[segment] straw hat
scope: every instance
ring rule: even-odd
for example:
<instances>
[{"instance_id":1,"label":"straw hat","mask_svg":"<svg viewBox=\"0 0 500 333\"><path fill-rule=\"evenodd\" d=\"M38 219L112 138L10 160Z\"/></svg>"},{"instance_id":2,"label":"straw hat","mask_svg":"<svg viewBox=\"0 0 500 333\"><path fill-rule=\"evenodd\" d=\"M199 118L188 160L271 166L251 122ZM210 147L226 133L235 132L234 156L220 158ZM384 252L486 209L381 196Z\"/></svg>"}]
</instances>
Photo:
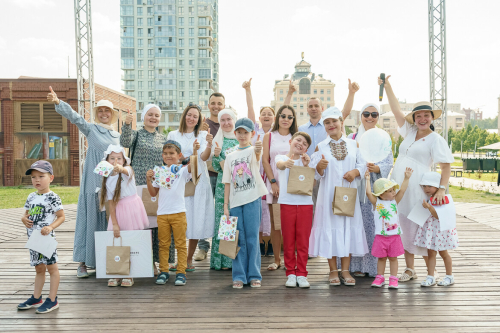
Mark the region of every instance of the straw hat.
<instances>
[{"instance_id":1,"label":"straw hat","mask_svg":"<svg viewBox=\"0 0 500 333\"><path fill-rule=\"evenodd\" d=\"M430 102L425 101L414 104L413 110L409 114L405 116L405 118L410 124L414 123L413 119L413 115L415 112L422 111L432 111L434 115L434 119L438 119L441 115L442 114L442 110L434 110L432 109L432 105Z\"/></svg>"},{"instance_id":2,"label":"straw hat","mask_svg":"<svg viewBox=\"0 0 500 333\"><path fill-rule=\"evenodd\" d=\"M110 122L109 125L115 124L118 118L118 112L113 108L113 104L111 101L107 100L100 100L93 109L94 115L94 121L97 123L101 123L97 116L97 114L99 107L105 107L109 108L113 111L112 113L112 117Z\"/></svg>"},{"instance_id":3,"label":"straw hat","mask_svg":"<svg viewBox=\"0 0 500 333\"><path fill-rule=\"evenodd\" d=\"M385 178L381 178L377 180L374 183L373 187L374 191L372 194L377 197L384 193L384 192L393 188L399 189L399 184L394 181Z\"/></svg>"}]
</instances>

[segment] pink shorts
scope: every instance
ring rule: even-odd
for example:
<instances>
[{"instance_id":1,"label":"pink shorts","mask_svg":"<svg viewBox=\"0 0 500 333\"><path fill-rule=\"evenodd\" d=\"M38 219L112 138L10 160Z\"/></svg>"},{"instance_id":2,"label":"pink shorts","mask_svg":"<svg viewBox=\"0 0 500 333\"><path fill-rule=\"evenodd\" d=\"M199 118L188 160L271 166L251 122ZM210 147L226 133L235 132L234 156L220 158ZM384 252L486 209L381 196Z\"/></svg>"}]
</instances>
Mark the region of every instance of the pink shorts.
<instances>
[{"instance_id":1,"label":"pink shorts","mask_svg":"<svg viewBox=\"0 0 500 333\"><path fill-rule=\"evenodd\" d=\"M372 252L371 252L373 256L378 258L393 257L397 257L404 254L404 249L400 235L382 236L384 235L376 235L374 241L372 248Z\"/></svg>"}]
</instances>

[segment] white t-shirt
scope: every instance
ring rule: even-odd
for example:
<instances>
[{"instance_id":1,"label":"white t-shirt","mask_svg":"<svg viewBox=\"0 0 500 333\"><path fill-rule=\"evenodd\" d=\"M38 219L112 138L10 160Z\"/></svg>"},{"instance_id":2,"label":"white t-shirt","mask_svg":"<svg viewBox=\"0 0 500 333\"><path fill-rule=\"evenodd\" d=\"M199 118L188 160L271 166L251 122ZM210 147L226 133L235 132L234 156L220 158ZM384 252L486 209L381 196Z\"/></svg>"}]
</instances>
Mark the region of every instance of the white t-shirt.
<instances>
[{"instance_id":1,"label":"white t-shirt","mask_svg":"<svg viewBox=\"0 0 500 333\"><path fill-rule=\"evenodd\" d=\"M222 183L230 183L229 207L234 208L252 202L268 194L268 191L259 172L259 163L256 156L254 146L248 148L235 151L227 155L225 160Z\"/></svg>"},{"instance_id":2,"label":"white t-shirt","mask_svg":"<svg viewBox=\"0 0 500 333\"><path fill-rule=\"evenodd\" d=\"M137 194L136 189L135 181L135 177L133 174L132 168L129 166L124 167L128 170L130 176L122 173L122 181L120 195L120 199L133 195ZM112 200L114 195L118 179L119 179L119 174L108 176L106 183L107 201Z\"/></svg>"},{"instance_id":3,"label":"white t-shirt","mask_svg":"<svg viewBox=\"0 0 500 333\"><path fill-rule=\"evenodd\" d=\"M188 167L182 167L176 174L172 173L169 179L170 188L161 187L155 180L152 187L159 188L158 210L156 215L165 215L181 213L186 211L184 196L186 183L191 179L191 175L188 170Z\"/></svg>"},{"instance_id":4,"label":"white t-shirt","mask_svg":"<svg viewBox=\"0 0 500 333\"><path fill-rule=\"evenodd\" d=\"M289 176L290 169L286 168L285 170L281 170L276 168L278 170L279 182L279 195L278 202L279 204L294 205L313 205L312 196L296 194L291 194L287 193L287 188ZM288 161L289 157L285 155L277 155L275 158L276 165L280 161ZM294 165L299 166L303 166L302 159L300 158L294 161Z\"/></svg>"},{"instance_id":5,"label":"white t-shirt","mask_svg":"<svg viewBox=\"0 0 500 333\"><path fill-rule=\"evenodd\" d=\"M399 223L398 211L396 200L392 200L388 201L377 198L376 204L374 210L373 210L375 226L375 235L385 235L383 236L402 235L402 230Z\"/></svg>"}]
</instances>

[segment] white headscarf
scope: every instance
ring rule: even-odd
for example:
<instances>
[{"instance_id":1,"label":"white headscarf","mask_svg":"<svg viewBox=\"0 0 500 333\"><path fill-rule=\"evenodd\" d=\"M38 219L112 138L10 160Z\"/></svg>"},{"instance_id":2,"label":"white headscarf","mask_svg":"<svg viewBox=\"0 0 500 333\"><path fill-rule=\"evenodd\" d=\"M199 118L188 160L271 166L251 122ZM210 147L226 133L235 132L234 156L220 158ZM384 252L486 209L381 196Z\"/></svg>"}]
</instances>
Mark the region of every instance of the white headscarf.
<instances>
[{"instance_id":1,"label":"white headscarf","mask_svg":"<svg viewBox=\"0 0 500 333\"><path fill-rule=\"evenodd\" d=\"M362 117L363 117L362 113L369 107L374 107L377 111L379 114L379 118L380 116L380 111L379 106L373 103L367 103L361 108L360 117L360 125L358 128L357 133L355 139L358 143L361 137L366 131L362 122Z\"/></svg>"},{"instance_id":2,"label":"white headscarf","mask_svg":"<svg viewBox=\"0 0 500 333\"><path fill-rule=\"evenodd\" d=\"M161 111L160 107L154 104L147 104L141 114L141 121L144 122L145 116L148 110L152 108L157 108L161 115Z\"/></svg>"},{"instance_id":3,"label":"white headscarf","mask_svg":"<svg viewBox=\"0 0 500 333\"><path fill-rule=\"evenodd\" d=\"M223 128L220 128L214 138L212 146L212 150L210 158L211 159L214 154L214 150L217 145L215 144L217 143L221 149L222 147L224 138L232 139L236 139L236 137L234 133L234 129L237 118L233 111L230 109L225 108L227 109L224 109L218 113L218 120L220 124L221 118L222 116L226 114L230 115L233 120L233 126L230 132L226 132L221 129Z\"/></svg>"}]
</instances>

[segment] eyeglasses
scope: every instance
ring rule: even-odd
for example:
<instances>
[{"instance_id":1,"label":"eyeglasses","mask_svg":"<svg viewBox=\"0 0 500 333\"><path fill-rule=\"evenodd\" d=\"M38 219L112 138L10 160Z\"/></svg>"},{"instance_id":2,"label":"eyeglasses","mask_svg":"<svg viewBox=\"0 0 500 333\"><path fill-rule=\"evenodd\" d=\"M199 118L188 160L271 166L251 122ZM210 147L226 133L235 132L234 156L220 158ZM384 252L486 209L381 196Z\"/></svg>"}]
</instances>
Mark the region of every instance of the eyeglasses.
<instances>
[{"instance_id":1,"label":"eyeglasses","mask_svg":"<svg viewBox=\"0 0 500 333\"><path fill-rule=\"evenodd\" d=\"M285 119L288 117L284 114L280 114L280 117L284 119ZM290 120L294 119L294 116L288 116L289 121Z\"/></svg>"},{"instance_id":2,"label":"eyeglasses","mask_svg":"<svg viewBox=\"0 0 500 333\"><path fill-rule=\"evenodd\" d=\"M378 118L378 114L379 116L378 112L370 112L366 111L361 114L366 118L368 118L370 115L371 114L372 118Z\"/></svg>"}]
</instances>

